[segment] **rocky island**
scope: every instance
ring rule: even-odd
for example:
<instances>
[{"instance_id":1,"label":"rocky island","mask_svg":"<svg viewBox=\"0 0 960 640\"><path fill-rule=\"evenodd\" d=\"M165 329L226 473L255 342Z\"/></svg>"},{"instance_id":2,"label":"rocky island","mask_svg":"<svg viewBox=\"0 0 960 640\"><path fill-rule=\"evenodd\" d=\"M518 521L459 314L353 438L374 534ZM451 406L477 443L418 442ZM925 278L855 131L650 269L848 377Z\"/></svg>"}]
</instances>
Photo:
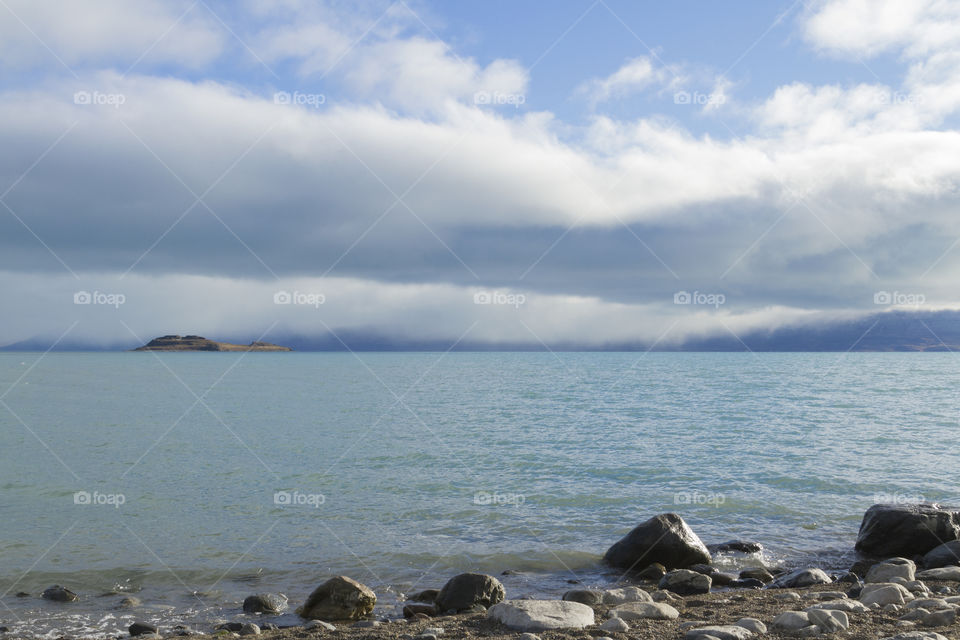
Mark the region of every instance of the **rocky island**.
<instances>
[{"instance_id":1,"label":"rocky island","mask_svg":"<svg viewBox=\"0 0 960 640\"><path fill-rule=\"evenodd\" d=\"M152 340L145 345L135 349L132 351L219 351L242 352L252 351L265 352L290 352L292 348L259 341L254 341L247 345L241 345L215 341L196 335L181 336L177 335L166 335Z\"/></svg>"}]
</instances>

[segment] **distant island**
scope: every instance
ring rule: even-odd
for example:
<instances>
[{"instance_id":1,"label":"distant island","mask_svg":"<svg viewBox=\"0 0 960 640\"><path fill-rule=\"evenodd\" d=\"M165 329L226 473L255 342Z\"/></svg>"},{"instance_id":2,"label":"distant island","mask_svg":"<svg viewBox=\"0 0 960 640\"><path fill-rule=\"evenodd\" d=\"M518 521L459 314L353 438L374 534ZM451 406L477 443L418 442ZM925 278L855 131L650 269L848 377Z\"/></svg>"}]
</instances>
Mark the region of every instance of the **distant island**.
<instances>
[{"instance_id":1,"label":"distant island","mask_svg":"<svg viewBox=\"0 0 960 640\"><path fill-rule=\"evenodd\" d=\"M292 348L259 341L255 341L247 345L241 345L215 341L196 335L181 336L177 335L166 335L152 340L147 344L132 351L218 351L241 352L253 351L264 352L290 352Z\"/></svg>"}]
</instances>

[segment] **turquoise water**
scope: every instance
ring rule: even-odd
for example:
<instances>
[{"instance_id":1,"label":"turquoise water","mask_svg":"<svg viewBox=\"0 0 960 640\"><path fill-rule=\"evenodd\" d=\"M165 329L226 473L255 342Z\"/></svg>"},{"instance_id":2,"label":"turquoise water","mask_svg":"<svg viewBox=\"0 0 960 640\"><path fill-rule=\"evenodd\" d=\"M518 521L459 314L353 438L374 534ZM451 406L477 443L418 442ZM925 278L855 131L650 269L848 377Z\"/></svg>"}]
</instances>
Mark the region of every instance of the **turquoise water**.
<instances>
[{"instance_id":1,"label":"turquoise water","mask_svg":"<svg viewBox=\"0 0 960 640\"><path fill-rule=\"evenodd\" d=\"M281 354L176 353L41 354L0 353L0 488L0 624L52 635L114 633L135 618L204 625L217 618L234 619L246 594L280 590L296 602L331 574L347 573L376 589L382 614L393 614L400 594L441 585L450 575L470 569L501 574L510 595L559 595L573 580L602 585L620 577L598 565L603 551L633 526L658 512L679 511L707 544L735 538L762 541L768 564L847 565L862 512L877 500L957 500L960 363L954 354L372 353L303 353ZM63 606L39 600L40 590L58 582L81 594L81 602ZM124 593L135 592L147 608L133 612L112 610Z\"/></svg>"}]
</instances>

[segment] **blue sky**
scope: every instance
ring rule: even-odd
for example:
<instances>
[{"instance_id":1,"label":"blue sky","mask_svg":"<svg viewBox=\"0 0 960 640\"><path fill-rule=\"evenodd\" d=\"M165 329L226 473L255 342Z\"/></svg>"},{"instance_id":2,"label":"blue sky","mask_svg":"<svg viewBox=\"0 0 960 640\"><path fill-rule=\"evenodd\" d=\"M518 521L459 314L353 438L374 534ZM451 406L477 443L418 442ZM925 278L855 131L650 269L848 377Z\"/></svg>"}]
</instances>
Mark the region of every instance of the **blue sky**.
<instances>
[{"instance_id":1,"label":"blue sky","mask_svg":"<svg viewBox=\"0 0 960 640\"><path fill-rule=\"evenodd\" d=\"M471 340L602 343L668 341L903 308L954 308L958 263L956 218L960 149L956 127L960 103L960 10L954 2L875 0L715 3L558 2L554 3L370 1L366 2L165 0L80 2L3 0L0 26L0 290L19 304L0 323L0 345L41 335L111 343L161 333L256 334L265 329L315 335L348 330L452 342L469 329ZM284 291L323 297L324 305L276 305L273 294ZM119 305L76 304L77 292L123 294Z\"/></svg>"}]
</instances>

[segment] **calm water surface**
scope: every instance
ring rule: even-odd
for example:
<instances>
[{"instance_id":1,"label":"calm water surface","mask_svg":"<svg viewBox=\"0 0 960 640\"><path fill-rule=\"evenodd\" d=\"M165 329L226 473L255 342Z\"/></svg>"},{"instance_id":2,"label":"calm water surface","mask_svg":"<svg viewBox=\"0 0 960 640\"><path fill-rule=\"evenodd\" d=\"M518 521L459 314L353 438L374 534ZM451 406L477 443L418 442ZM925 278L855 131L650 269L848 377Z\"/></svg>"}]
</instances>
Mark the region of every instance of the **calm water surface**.
<instances>
[{"instance_id":1,"label":"calm water surface","mask_svg":"<svg viewBox=\"0 0 960 640\"><path fill-rule=\"evenodd\" d=\"M572 579L602 586L619 578L597 564L605 548L643 519L662 511L679 511L707 543L737 538L763 542L765 563L845 566L864 510L879 499L958 501L960 360L954 354L514 354L434 353L290 354L142 353L68 354L0 353L0 594L0 624L43 636L115 634L135 619L206 626L216 619L236 619L242 598L258 591L281 591L297 602L330 574L349 574L377 590L383 614L393 615L400 594L441 585L445 578L468 569L501 574L510 595L558 595ZM81 602L62 606L38 599L43 588L59 582L82 594ZM121 598L134 592L145 604L134 612L113 609ZM750 560L723 557L720 563L735 564Z\"/></svg>"}]
</instances>

